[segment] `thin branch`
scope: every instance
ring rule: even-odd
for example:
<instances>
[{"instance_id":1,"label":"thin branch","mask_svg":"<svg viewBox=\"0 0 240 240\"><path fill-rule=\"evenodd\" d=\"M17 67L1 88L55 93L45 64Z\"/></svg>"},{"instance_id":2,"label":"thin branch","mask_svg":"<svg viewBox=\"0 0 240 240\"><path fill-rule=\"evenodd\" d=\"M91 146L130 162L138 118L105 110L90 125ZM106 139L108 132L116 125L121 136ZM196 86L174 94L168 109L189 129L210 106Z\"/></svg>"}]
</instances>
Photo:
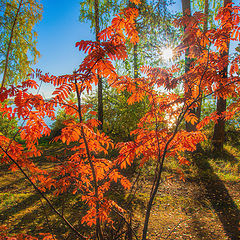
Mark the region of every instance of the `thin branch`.
<instances>
[{"instance_id":1,"label":"thin branch","mask_svg":"<svg viewBox=\"0 0 240 240\"><path fill-rule=\"evenodd\" d=\"M51 234L54 240L56 240L56 239L53 234L54 231L53 230L52 226L50 224L47 212L45 207L42 201L42 199L40 199L41 204L43 209L44 215L46 219L46 222L50 232L51 232Z\"/></svg>"},{"instance_id":2,"label":"thin branch","mask_svg":"<svg viewBox=\"0 0 240 240\"><path fill-rule=\"evenodd\" d=\"M94 165L92 161L90 151L88 145L88 144L83 127L82 125L81 128L81 132L86 150L89 164L90 164L91 169L93 177L93 181L94 185L96 202L96 235L97 239L98 237L102 240L103 238L101 230L99 214L99 207L100 209L99 201L98 186L96 172ZM77 83L76 77L73 78L75 78L75 85L77 96L78 104L78 108L79 120L81 124L83 120L82 119L81 100L81 92L83 91L79 91L79 89ZM74 76L76 75L76 72L74 72Z\"/></svg>"},{"instance_id":3,"label":"thin branch","mask_svg":"<svg viewBox=\"0 0 240 240\"><path fill-rule=\"evenodd\" d=\"M187 219L183 220L179 221L179 222L170 232L166 237L165 239L164 237L165 240L169 238L175 229L182 223L188 220L189 219Z\"/></svg>"},{"instance_id":4,"label":"thin branch","mask_svg":"<svg viewBox=\"0 0 240 240\"><path fill-rule=\"evenodd\" d=\"M17 161L12 158L4 148L0 145L0 148L8 157L18 168L22 173L24 176L30 183L36 191L36 192L40 194L40 195L47 203L52 210L62 219L65 223L76 235L82 239L86 239L88 238L79 233L73 225L63 216L58 211L53 205L50 201L45 195L33 182L30 178L25 172L21 166L19 165Z\"/></svg>"},{"instance_id":5,"label":"thin branch","mask_svg":"<svg viewBox=\"0 0 240 240\"><path fill-rule=\"evenodd\" d=\"M28 118L33 109L33 106L32 106L27 115L24 119L21 125L18 129L18 130L10 140L9 144L6 150L7 152L8 150L11 145L14 140L15 142L15 139L21 130L22 130L23 126ZM42 85L42 80L41 82L38 89L37 94L38 94L40 90Z\"/></svg>"}]
</instances>

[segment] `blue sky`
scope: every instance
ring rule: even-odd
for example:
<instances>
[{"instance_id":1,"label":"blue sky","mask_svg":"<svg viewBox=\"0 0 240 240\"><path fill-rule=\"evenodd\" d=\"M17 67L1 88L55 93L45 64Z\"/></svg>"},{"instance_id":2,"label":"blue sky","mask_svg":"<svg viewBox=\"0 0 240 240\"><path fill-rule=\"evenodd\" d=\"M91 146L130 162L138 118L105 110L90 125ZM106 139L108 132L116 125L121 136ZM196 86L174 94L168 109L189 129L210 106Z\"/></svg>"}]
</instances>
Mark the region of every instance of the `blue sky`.
<instances>
[{"instance_id":1,"label":"blue sky","mask_svg":"<svg viewBox=\"0 0 240 240\"><path fill-rule=\"evenodd\" d=\"M74 46L77 41L95 39L90 29L90 23L79 23L79 18L80 0L41 0L43 7L43 17L36 27L36 30L38 34L38 40L37 49L40 51L41 57L33 68L37 68L41 69L43 73L49 73L55 75L59 75L71 73L76 69L83 59L84 55ZM54 89L43 84L40 91L46 98L50 97L50 92ZM173 7L178 9L181 7L180 0L176 0L177 4Z\"/></svg>"},{"instance_id":2,"label":"blue sky","mask_svg":"<svg viewBox=\"0 0 240 240\"><path fill-rule=\"evenodd\" d=\"M95 39L90 29L90 23L79 23L79 18L80 0L41 0L43 7L43 17L36 27L36 30L38 34L38 42L37 47L40 52L41 57L33 68L37 68L41 69L43 73L49 73L55 75L59 75L71 73L77 68L83 59L84 55L75 47L75 43L81 40L86 40ZM50 97L50 92L54 89L43 84L40 91L46 98ZM181 11L181 0L175 0L176 4L172 6L172 12ZM238 4L239 0L236 0L234 2Z\"/></svg>"},{"instance_id":3,"label":"blue sky","mask_svg":"<svg viewBox=\"0 0 240 240\"><path fill-rule=\"evenodd\" d=\"M43 17L36 27L36 30L38 34L38 41L37 48L40 52L41 56L36 65L32 68L37 68L41 69L43 73L49 73L55 75L60 75L70 73L72 73L75 68L77 68L83 59L84 55L75 47L75 43L83 39L92 39L93 35L90 30L90 24L78 22L80 5L78 0L42 0L43 8ZM49 93L54 89L45 85L41 87L40 93L43 93L46 98L50 97Z\"/></svg>"},{"instance_id":4,"label":"blue sky","mask_svg":"<svg viewBox=\"0 0 240 240\"><path fill-rule=\"evenodd\" d=\"M75 43L83 39L91 39L92 35L90 31L89 24L80 23L78 20L79 16L79 11L80 5L78 0L67 0L63 1L55 0L42 0L43 8L43 17L41 21L38 25L36 29L38 33L38 49L41 53L41 57L38 62L37 66L38 66L45 72L50 72L58 75L68 73L73 71L81 62L83 55L79 52L75 46Z\"/></svg>"}]
</instances>

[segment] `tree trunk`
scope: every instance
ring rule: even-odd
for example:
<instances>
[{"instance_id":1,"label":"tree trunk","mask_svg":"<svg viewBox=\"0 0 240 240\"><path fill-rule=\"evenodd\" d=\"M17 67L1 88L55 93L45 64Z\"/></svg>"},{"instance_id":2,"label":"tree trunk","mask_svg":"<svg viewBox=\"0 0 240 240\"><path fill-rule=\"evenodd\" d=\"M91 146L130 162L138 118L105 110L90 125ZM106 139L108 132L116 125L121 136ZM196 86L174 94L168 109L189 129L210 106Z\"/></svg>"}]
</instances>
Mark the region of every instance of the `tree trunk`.
<instances>
[{"instance_id":1,"label":"tree trunk","mask_svg":"<svg viewBox=\"0 0 240 240\"><path fill-rule=\"evenodd\" d=\"M204 11L205 17L203 29L203 31L205 34L208 29L208 24L209 8L209 0L205 0ZM202 92L201 92L200 99L198 102L198 106L196 110L196 115L198 119L198 121L199 123L201 119L201 115L202 101ZM201 91L202 91L203 90L199 90Z\"/></svg>"},{"instance_id":2,"label":"tree trunk","mask_svg":"<svg viewBox=\"0 0 240 240\"><path fill-rule=\"evenodd\" d=\"M102 130L103 128L103 87L102 78L98 76L98 119L100 123L100 125L98 127L99 130ZM100 42L98 35L100 31L99 20L99 0L94 0L95 14L95 29L96 41L99 42Z\"/></svg>"},{"instance_id":3,"label":"tree trunk","mask_svg":"<svg viewBox=\"0 0 240 240\"><path fill-rule=\"evenodd\" d=\"M100 121L100 125L98 127L99 130L102 130L103 128L103 85L102 78L98 76L98 120Z\"/></svg>"},{"instance_id":4,"label":"tree trunk","mask_svg":"<svg viewBox=\"0 0 240 240\"><path fill-rule=\"evenodd\" d=\"M138 68L138 58L137 53L138 47L137 42L134 46L133 52L134 62L134 79L138 78L139 77Z\"/></svg>"},{"instance_id":5,"label":"tree trunk","mask_svg":"<svg viewBox=\"0 0 240 240\"><path fill-rule=\"evenodd\" d=\"M138 61L138 45L136 42L133 46L133 72L134 70L133 75L134 79L138 78L139 76ZM129 7L138 9L137 5L134 3L129 1L128 4ZM135 24L138 31L137 23L135 19Z\"/></svg>"},{"instance_id":6,"label":"tree trunk","mask_svg":"<svg viewBox=\"0 0 240 240\"><path fill-rule=\"evenodd\" d=\"M208 24L209 10L209 0L205 0L204 11L205 17L203 31L206 32L208 28Z\"/></svg>"},{"instance_id":7,"label":"tree trunk","mask_svg":"<svg viewBox=\"0 0 240 240\"><path fill-rule=\"evenodd\" d=\"M190 0L182 0L182 7L183 15L186 16L186 15L190 16L191 14L191 4ZM187 48L185 52L185 73L189 72L191 64L191 59L189 57L189 48ZM196 130L196 126L190 123L191 122L186 122L186 130L189 132L194 131ZM187 89L185 89L186 93L186 95L191 95L191 89L187 87ZM190 113L196 114L195 113L195 109L190 109Z\"/></svg>"},{"instance_id":8,"label":"tree trunk","mask_svg":"<svg viewBox=\"0 0 240 240\"><path fill-rule=\"evenodd\" d=\"M97 78L98 76L98 120L100 121L99 130L102 130L103 126L103 108L102 93L103 89L102 88L102 79L101 79L98 74ZM100 31L99 22L99 0L94 0L95 16L95 29L96 41L100 43L99 37L98 35ZM100 220L98 215L99 203L98 199L97 198L96 209L96 215L97 213L96 220L96 239L99 240L103 240L103 237L101 229L101 225ZM97 181L96 184L96 189L95 193L97 194Z\"/></svg>"},{"instance_id":9,"label":"tree trunk","mask_svg":"<svg viewBox=\"0 0 240 240\"><path fill-rule=\"evenodd\" d=\"M224 151L223 150L223 145L225 137L224 138L225 132L225 120L221 117L220 117L214 127L214 132L212 142L213 142L214 150L220 152ZM220 115L226 110L226 100L220 97L218 98L217 99L217 114Z\"/></svg>"},{"instance_id":10,"label":"tree trunk","mask_svg":"<svg viewBox=\"0 0 240 240\"><path fill-rule=\"evenodd\" d=\"M19 3L19 5L17 9L17 10L13 23L11 30L8 46L6 57L4 70L2 82L1 86L1 90L4 86L6 81L7 72L8 68L8 65L10 53L14 31L17 21L18 16L21 9L23 0L21 0Z\"/></svg>"},{"instance_id":11,"label":"tree trunk","mask_svg":"<svg viewBox=\"0 0 240 240\"><path fill-rule=\"evenodd\" d=\"M191 4L190 0L182 0L182 7L183 15L187 15L185 14L191 15ZM190 12L185 12L188 11Z\"/></svg>"},{"instance_id":12,"label":"tree trunk","mask_svg":"<svg viewBox=\"0 0 240 240\"><path fill-rule=\"evenodd\" d=\"M226 99L221 98L223 97L218 97L217 100L217 114L220 116L216 123L214 127L214 132L212 140L212 143L214 147L214 151L221 152L223 151L223 146L225 138L225 120L222 115L226 110ZM222 53L222 58L225 58L227 55L227 60L228 58L229 53L229 49L230 39L229 41L230 36L228 36L227 43L227 50ZM228 71L228 65L226 65L222 71L221 74L223 78L227 79ZM230 0L224 0L224 7L232 1Z\"/></svg>"},{"instance_id":13,"label":"tree trunk","mask_svg":"<svg viewBox=\"0 0 240 240\"><path fill-rule=\"evenodd\" d=\"M138 64L138 47L137 42L133 47L133 65L134 75L133 73L134 79L135 79L139 77ZM132 207L130 207L129 212L130 212L129 214L129 218L130 220L128 225L127 226L127 230L125 238L127 240L131 240L133 239L132 224ZM134 4L132 4L132 7L136 8L136 5Z\"/></svg>"}]
</instances>

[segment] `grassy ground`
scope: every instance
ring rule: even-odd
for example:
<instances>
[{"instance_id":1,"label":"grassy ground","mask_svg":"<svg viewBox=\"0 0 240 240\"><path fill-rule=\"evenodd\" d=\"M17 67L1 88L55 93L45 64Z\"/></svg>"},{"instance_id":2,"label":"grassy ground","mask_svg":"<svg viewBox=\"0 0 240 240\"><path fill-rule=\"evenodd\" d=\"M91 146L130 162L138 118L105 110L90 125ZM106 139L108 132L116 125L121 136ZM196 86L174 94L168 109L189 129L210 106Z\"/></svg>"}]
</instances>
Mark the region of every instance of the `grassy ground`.
<instances>
[{"instance_id":1,"label":"grassy ground","mask_svg":"<svg viewBox=\"0 0 240 240\"><path fill-rule=\"evenodd\" d=\"M172 159L168 160L166 163L162 182L154 204L150 219L148 239L154 240L167 239L215 239L230 240L240 239L239 234L240 184L239 178L240 172L240 151L238 146L226 145L224 154L220 157L207 150L193 156L188 156L191 162L190 166L180 166ZM20 172L10 172L5 168L0 169L0 224L6 225L10 233L26 233L35 235L41 232L52 232L56 235L57 239L64 239L68 234L68 230L61 222L50 210L35 192L26 180L25 181ZM134 215L134 227L140 237L142 229L144 214L151 187L151 175L154 171L148 168L144 170L139 182L136 197L133 202L135 208ZM83 232L83 227L79 223L85 207L80 200L79 196L64 195L54 198L51 193L47 194L59 211L63 211L69 220ZM52 162L40 161L43 168L53 168ZM178 170L185 172L185 181L179 179ZM50 152L56 152L54 147L47 150ZM76 239L73 236L67 239Z\"/></svg>"},{"instance_id":2,"label":"grassy ground","mask_svg":"<svg viewBox=\"0 0 240 240\"><path fill-rule=\"evenodd\" d=\"M240 227L239 223L240 219L240 153L237 147L226 145L224 152L221 156L212 153L209 149L188 157L191 162L190 166L179 166L173 159L166 162L164 176L154 204L149 226L149 239L153 240L162 239L224 239L228 239L235 240L240 239ZM146 204L149 195L150 183L149 179L145 179L139 187L142 191L138 193L138 198ZM137 211L141 227L143 223L143 211ZM179 171L184 172L185 177L184 181L179 179Z\"/></svg>"},{"instance_id":3,"label":"grassy ground","mask_svg":"<svg viewBox=\"0 0 240 240\"><path fill-rule=\"evenodd\" d=\"M28 181L24 179L20 171L13 172L9 171L5 168L0 170L0 226L4 224L7 228L10 235L22 233L34 236L38 236L41 233L52 233L59 239L65 239L69 233L69 229L62 222L52 211L31 186ZM51 192L47 192L45 195L50 199L53 204L60 213L64 213L65 217L81 231L88 231L84 227L80 225L81 218L86 211L86 208L83 204L80 196L77 196L66 193L56 197ZM54 166L53 163L49 162L41 158L40 157L38 167L51 170ZM51 153L58 154L60 150L55 146L48 148L47 153Z\"/></svg>"}]
</instances>

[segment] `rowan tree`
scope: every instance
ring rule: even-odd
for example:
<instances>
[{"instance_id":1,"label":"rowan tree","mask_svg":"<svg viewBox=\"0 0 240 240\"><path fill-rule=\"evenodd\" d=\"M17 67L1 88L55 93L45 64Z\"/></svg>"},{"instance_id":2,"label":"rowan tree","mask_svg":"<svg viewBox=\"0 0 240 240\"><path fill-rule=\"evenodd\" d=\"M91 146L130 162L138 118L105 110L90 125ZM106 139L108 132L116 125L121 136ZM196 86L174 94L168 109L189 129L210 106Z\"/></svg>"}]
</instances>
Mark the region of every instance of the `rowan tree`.
<instances>
[{"instance_id":1,"label":"rowan tree","mask_svg":"<svg viewBox=\"0 0 240 240\"><path fill-rule=\"evenodd\" d=\"M136 8L128 8L114 17L110 26L99 33L99 41L80 41L75 45L81 50L88 54L80 66L74 73L57 77L42 73L38 71L34 74L42 81L56 86L52 99L47 102L39 95L34 95L28 92L28 88L38 88L36 82L30 79L16 86L3 87L0 96L1 106L1 112L10 118L17 116L24 119L25 124L18 129L21 139L26 142L23 146L12 138L0 135L0 152L2 156L1 162L8 163L13 170L18 168L56 214L72 231L80 240L89 238L101 240L105 238L103 227L104 223L114 224L109 213L113 212L121 217L132 232L133 238L139 239L126 217L126 211L116 204L107 194L111 184L115 182L121 184L123 188L129 189L131 185L129 180L122 176L119 169L123 169L132 164L136 159L140 160L140 167L148 161L155 162L155 174L146 210L142 236L141 240L146 240L150 216L153 203L160 184L164 164L167 159L174 157L182 164L190 164L183 154L187 152L196 151L196 145L207 138L201 128L211 121L216 121L220 117L231 118L240 106L234 103L222 116L215 113L202 120L196 127L196 131L188 132L180 127L184 120L194 125L198 118L190 111L195 108L202 96L200 91L204 91L205 97L213 95L224 98L240 95L240 80L237 74L240 55L231 60L222 58L222 54L227 48L225 40L226 33L230 35L233 40L239 40L239 15L240 7L230 5L220 9L217 17L223 24L217 29L211 29L203 33L199 27L204 23L204 13L195 13L191 16L185 15L174 22L179 27L186 27L182 42L176 50L180 54L185 53L185 49L189 48L189 58L194 59L187 72L175 78L175 73L179 71L178 65L174 65L167 69L157 67L141 66L142 76L135 78L128 76L119 76L113 64L117 60L123 60L127 57L126 41L136 44L139 40L135 22L138 12ZM136 130L131 132L135 140L115 145L109 137L97 130L98 120L92 118L84 120L84 114L97 114L91 110L91 106L82 103L82 91L90 92L93 84L98 82L98 76L106 78L110 84L119 91L125 91L129 92L128 104L139 102L147 97L150 106L147 112L141 119ZM42 170L33 164L32 158L42 155L37 146L38 141L41 136L50 134L50 130L42 118L46 116L55 119L55 106L62 106L67 114L75 117L66 121L60 135L53 140L60 141L71 154L63 163L58 157L48 156L57 166L51 171ZM43 192L50 189L57 195L68 190L73 194L80 194L83 202L88 206L87 214L81 219L81 223L92 227L90 233L79 232L53 205ZM118 158L109 159L105 157L110 149L118 149L119 153ZM230 67L229 78L223 77L220 73L227 61ZM13 98L16 106L14 110L3 103L7 98ZM192 90L177 94L172 91L179 85ZM71 92L77 93L77 103L66 101ZM225 10L233 13L230 19L225 14ZM176 119L173 124L169 125L168 118ZM32 173L31 177L25 172L26 167ZM235 103L239 103L238 97Z\"/></svg>"},{"instance_id":2,"label":"rowan tree","mask_svg":"<svg viewBox=\"0 0 240 240\"><path fill-rule=\"evenodd\" d=\"M205 22L205 15L197 12L192 15L185 14L183 17L175 21L178 27L185 27L182 44L175 51L182 55L188 48L188 58L192 60L186 72L177 78L174 78L174 71L180 71L175 65L169 70L158 68L152 68L148 66L142 68L143 74L148 76L133 80L127 76L117 83L118 89L130 91L131 95L128 101L131 104L135 102L141 101L146 95L150 102L150 109L141 120L136 131L132 132L136 136L135 141L122 144L118 161L122 162L123 166L131 165L135 158L141 158L141 165L148 161L155 161L156 169L145 217L142 240L146 240L151 208L159 186L164 163L169 157L176 157L180 164L188 164L188 160L184 156L184 152L191 152L196 150L196 145L207 138L201 130L201 128L210 121L215 121L220 118L228 117L232 116L233 112L229 113L220 114L215 113L205 118L197 125L198 118L193 112L202 96L202 90L206 97L212 95L226 98L232 96L237 96L239 91L239 76L237 76L239 56L231 61L222 58L222 54L227 48L225 40L225 36L231 35L233 40L239 41L239 7L233 7L229 5L225 8L220 8L217 18L221 21L221 27L217 29L211 29L202 33L200 26ZM185 120L193 125L197 127L195 131L187 132L180 128L181 124ZM231 65L230 75L227 79L220 74L222 69L227 63ZM184 86L185 91L181 94L175 94L170 91L180 84ZM176 119L175 124L169 128L166 115ZM230 18L224 14L225 10L234 13Z\"/></svg>"},{"instance_id":3,"label":"rowan tree","mask_svg":"<svg viewBox=\"0 0 240 240\"><path fill-rule=\"evenodd\" d=\"M86 224L90 226L95 226L95 231L91 234L93 238L100 239L104 239L102 228L103 223L112 223L109 214L113 210L121 215L122 209L112 200L107 197L106 193L109 189L111 182L118 182L126 189L130 188L130 183L125 177L120 174L117 160L97 157L101 154L107 155L108 149L115 147L112 141L103 133L101 133L96 129L99 123L97 119L88 119L85 123L83 120L83 114L87 112L91 114L96 114L90 111L90 106L81 104L81 96L83 91L91 91L93 83L97 83L98 76L106 78L111 82L117 78L114 66L112 65L111 60L122 59L126 58L125 44L127 35L132 42L137 42L137 33L134 24L134 19L137 15L137 10L127 9L114 18L111 26L101 33L102 42L96 41L80 41L76 45L81 50L88 52L88 56L84 60L77 71L72 74L58 77L45 75L38 71L35 74L40 80L55 85L56 89L53 93L54 97L50 101L45 102L41 95L28 93L28 88L37 88L38 86L34 80L26 80L21 85L5 87L2 87L1 98L2 103L1 108L2 113L10 118L16 116L23 119L24 123L18 130L22 140L26 142L23 146L14 140L2 135L0 136L1 144L0 146L2 157L1 161L9 164L11 169L19 169L30 182L35 189L46 201L51 208L80 239L88 239L73 227L63 215L59 213L53 205L47 198L44 193L47 189L55 189L56 195L70 189L73 194L81 194L83 200L88 206L88 212L82 219L82 224ZM66 127L62 129L61 135L55 138L55 141L61 141L72 154L63 164L59 160L59 164L51 173L40 169L33 164L32 158L41 155L41 151L37 147L39 138L44 135L50 135L50 130L43 119L46 115L53 120L55 117L55 107L60 105L68 114L76 117L65 122ZM71 92L75 92L77 96L77 105L72 101L65 102ZM9 107L3 103L8 98L14 99L15 109ZM26 167L31 174L31 178L25 171ZM59 159L48 156L57 163Z\"/></svg>"}]
</instances>

